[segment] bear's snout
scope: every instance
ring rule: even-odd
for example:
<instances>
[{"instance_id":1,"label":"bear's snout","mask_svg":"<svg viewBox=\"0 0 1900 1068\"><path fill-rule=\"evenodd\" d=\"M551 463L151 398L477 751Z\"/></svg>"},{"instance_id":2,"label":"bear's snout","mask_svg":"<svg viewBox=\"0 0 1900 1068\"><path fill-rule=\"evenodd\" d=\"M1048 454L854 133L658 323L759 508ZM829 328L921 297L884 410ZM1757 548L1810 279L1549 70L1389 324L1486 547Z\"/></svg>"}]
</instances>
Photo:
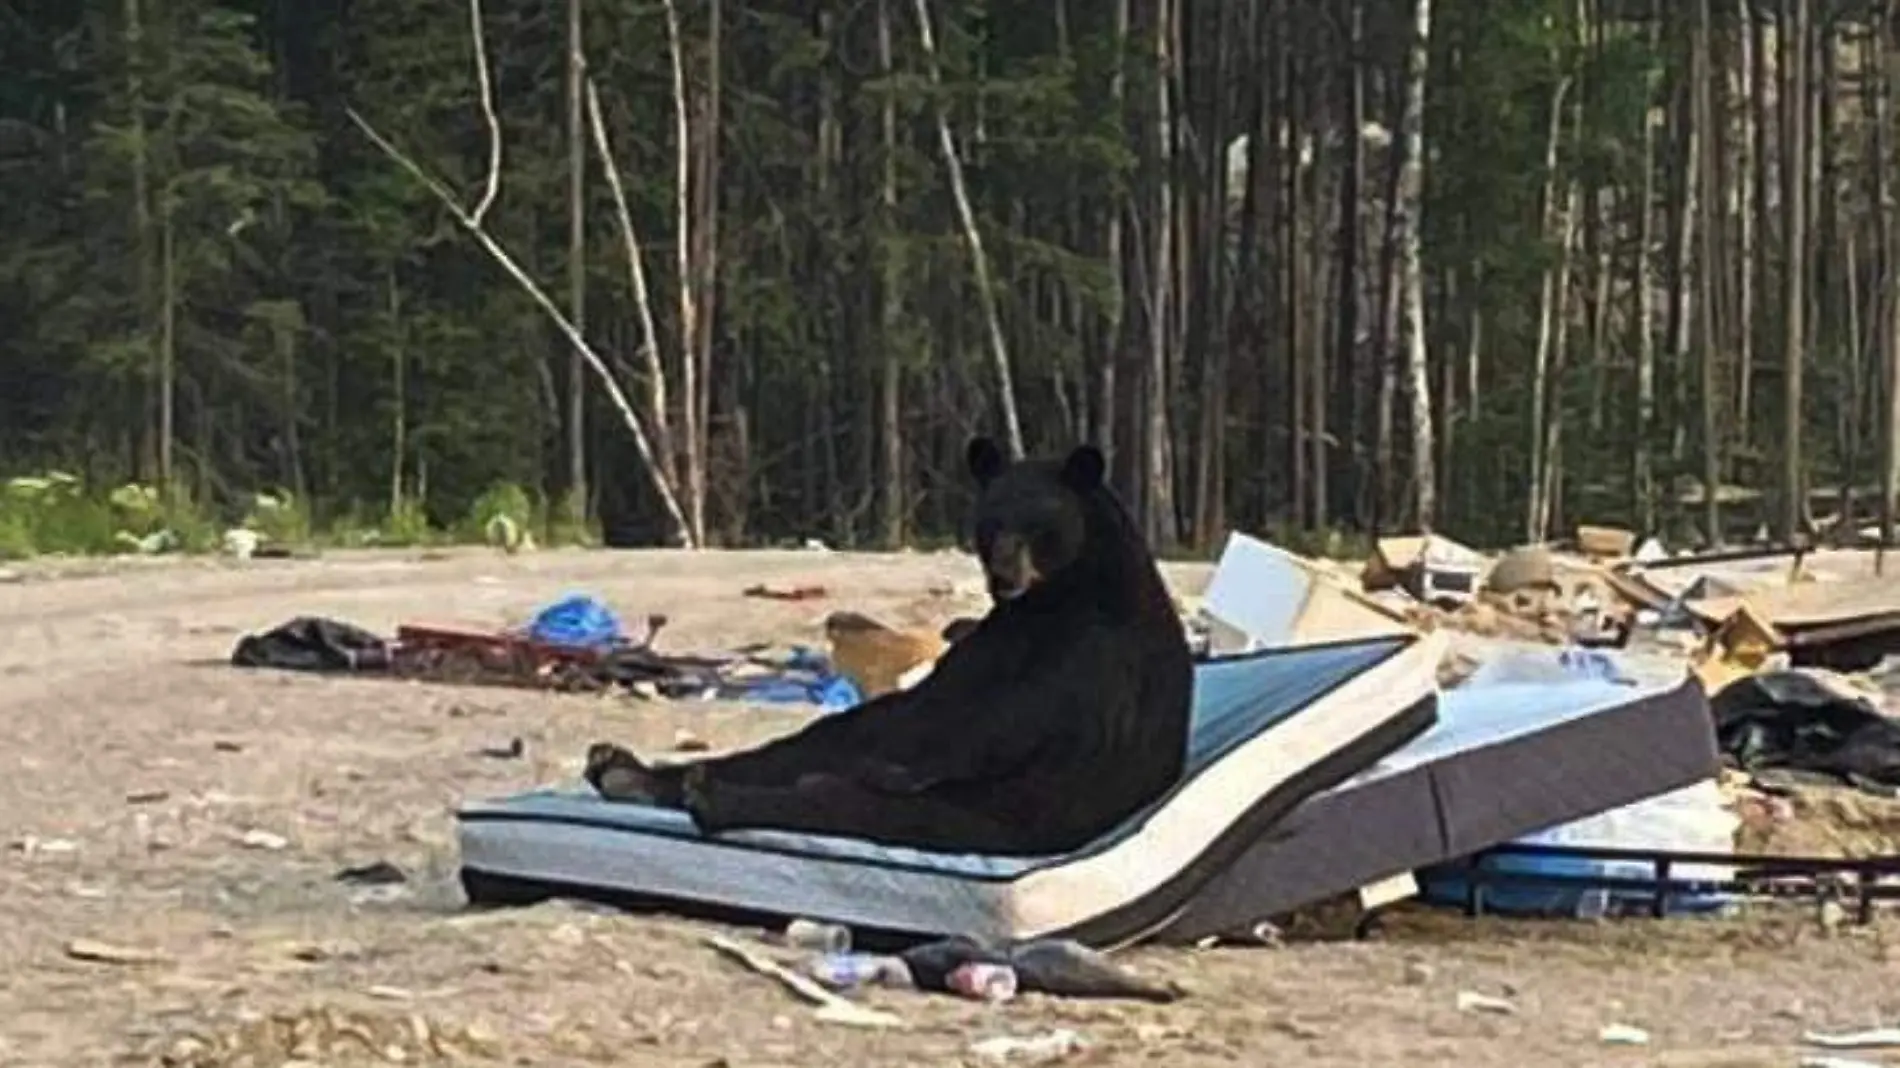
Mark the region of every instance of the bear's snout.
<instances>
[{"instance_id":1,"label":"bear's snout","mask_svg":"<svg viewBox=\"0 0 1900 1068\"><path fill-rule=\"evenodd\" d=\"M1001 601L1013 599L1030 589L1041 577L1037 569L1027 540L1014 534L1004 533L997 536L991 544L984 563L989 591L994 599Z\"/></svg>"}]
</instances>

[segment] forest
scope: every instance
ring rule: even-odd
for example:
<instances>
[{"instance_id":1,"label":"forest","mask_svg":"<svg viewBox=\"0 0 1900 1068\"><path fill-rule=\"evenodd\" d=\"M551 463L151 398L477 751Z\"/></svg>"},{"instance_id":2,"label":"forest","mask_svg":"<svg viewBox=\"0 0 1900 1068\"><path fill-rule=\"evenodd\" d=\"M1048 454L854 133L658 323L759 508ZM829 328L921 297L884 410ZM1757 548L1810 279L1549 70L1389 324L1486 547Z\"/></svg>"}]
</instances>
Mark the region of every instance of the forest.
<instances>
[{"instance_id":1,"label":"forest","mask_svg":"<svg viewBox=\"0 0 1900 1068\"><path fill-rule=\"evenodd\" d=\"M627 545L740 546L818 538L842 548L929 544L955 538L968 496L962 448L979 431L1022 455L1100 443L1124 499L1157 547L1187 553L1248 528L1315 552L1376 534L1429 528L1481 546L1561 538L1575 522L1614 523L1689 544L1892 525L1900 353L1900 231L1895 220L1897 0L750 0L0 0L0 479L0 556L67 548L49 493L92 504L91 538L140 511L181 529L237 521L265 498L296 509L301 527L396 541L521 505L547 535Z\"/></svg>"}]
</instances>

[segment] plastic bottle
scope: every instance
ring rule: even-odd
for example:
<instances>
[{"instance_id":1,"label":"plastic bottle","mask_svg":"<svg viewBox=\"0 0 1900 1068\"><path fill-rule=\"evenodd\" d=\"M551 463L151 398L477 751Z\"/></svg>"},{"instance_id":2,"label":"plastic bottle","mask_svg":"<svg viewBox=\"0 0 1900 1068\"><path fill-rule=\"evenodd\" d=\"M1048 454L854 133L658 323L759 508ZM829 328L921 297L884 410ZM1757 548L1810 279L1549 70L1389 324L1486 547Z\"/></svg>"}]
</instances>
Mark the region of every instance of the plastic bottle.
<instances>
[{"instance_id":1,"label":"plastic bottle","mask_svg":"<svg viewBox=\"0 0 1900 1068\"><path fill-rule=\"evenodd\" d=\"M950 990L966 998L994 1002L1008 1001L1017 995L1018 981L1014 969L1006 965L972 962L957 967L948 974L946 984Z\"/></svg>"},{"instance_id":2,"label":"plastic bottle","mask_svg":"<svg viewBox=\"0 0 1900 1068\"><path fill-rule=\"evenodd\" d=\"M912 984L908 967L899 958L857 953L827 953L813 960L807 967L806 972L820 984L834 990L845 990L867 985L906 987Z\"/></svg>"},{"instance_id":3,"label":"plastic bottle","mask_svg":"<svg viewBox=\"0 0 1900 1068\"><path fill-rule=\"evenodd\" d=\"M788 946L799 949L831 954L847 953L851 949L852 939L850 930L844 926L794 918L783 931L783 941Z\"/></svg>"}]
</instances>

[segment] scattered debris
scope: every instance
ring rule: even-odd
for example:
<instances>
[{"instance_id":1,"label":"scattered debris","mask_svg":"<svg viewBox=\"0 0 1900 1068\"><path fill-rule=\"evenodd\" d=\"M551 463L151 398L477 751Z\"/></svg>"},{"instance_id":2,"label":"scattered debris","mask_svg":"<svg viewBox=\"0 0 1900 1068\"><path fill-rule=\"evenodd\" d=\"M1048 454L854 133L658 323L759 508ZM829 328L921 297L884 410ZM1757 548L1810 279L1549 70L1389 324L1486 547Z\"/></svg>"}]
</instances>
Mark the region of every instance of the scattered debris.
<instances>
[{"instance_id":1,"label":"scattered debris","mask_svg":"<svg viewBox=\"0 0 1900 1068\"><path fill-rule=\"evenodd\" d=\"M1607 1045L1634 1046L1648 1045L1650 1038L1649 1033L1643 1029L1621 1024L1609 1024L1599 1030L1599 1041Z\"/></svg>"},{"instance_id":2,"label":"scattered debris","mask_svg":"<svg viewBox=\"0 0 1900 1068\"><path fill-rule=\"evenodd\" d=\"M1599 562L1616 561L1629 558L1636 545L1636 534L1626 528L1581 524L1576 527L1576 540L1578 549L1584 556Z\"/></svg>"},{"instance_id":3,"label":"scattered debris","mask_svg":"<svg viewBox=\"0 0 1900 1068\"><path fill-rule=\"evenodd\" d=\"M10 849L27 856L44 855L63 855L76 853L80 847L77 842L69 839L59 838L44 839L31 835L27 835L10 843Z\"/></svg>"},{"instance_id":4,"label":"scattered debris","mask_svg":"<svg viewBox=\"0 0 1900 1068\"><path fill-rule=\"evenodd\" d=\"M851 932L847 927L803 919L793 919L782 932L782 943L789 947L823 953L838 954L849 952L852 942Z\"/></svg>"},{"instance_id":5,"label":"scattered debris","mask_svg":"<svg viewBox=\"0 0 1900 1068\"><path fill-rule=\"evenodd\" d=\"M794 994L815 1006L814 1018L824 1022L864 1028L886 1028L903 1026L903 1020L895 1014L858 1005L826 989L811 978L798 974L729 939L715 935L706 937L706 944L755 973L774 979Z\"/></svg>"},{"instance_id":6,"label":"scattered debris","mask_svg":"<svg viewBox=\"0 0 1900 1068\"><path fill-rule=\"evenodd\" d=\"M352 885L373 886L383 886L407 883L407 874L398 866L385 860L379 860L369 864L341 869L334 876L336 881Z\"/></svg>"},{"instance_id":7,"label":"scattered debris","mask_svg":"<svg viewBox=\"0 0 1900 1068\"><path fill-rule=\"evenodd\" d=\"M1561 588L1556 578L1555 566L1550 553L1546 547L1539 545L1517 548L1504 553L1492 567L1486 579L1484 588L1488 591L1507 595L1532 592L1557 593Z\"/></svg>"},{"instance_id":8,"label":"scattered debris","mask_svg":"<svg viewBox=\"0 0 1900 1068\"><path fill-rule=\"evenodd\" d=\"M783 586L759 584L748 588L743 591L744 596L764 599L786 601L801 601L825 598L828 594L826 588L821 585Z\"/></svg>"},{"instance_id":9,"label":"scattered debris","mask_svg":"<svg viewBox=\"0 0 1900 1068\"><path fill-rule=\"evenodd\" d=\"M915 988L915 980L908 966L901 958L848 952L831 952L819 956L806 965L804 972L831 991L841 991L867 986L880 986L897 989Z\"/></svg>"},{"instance_id":10,"label":"scattered debris","mask_svg":"<svg viewBox=\"0 0 1900 1068\"><path fill-rule=\"evenodd\" d=\"M1802 1035L1802 1042L1807 1045L1830 1049L1845 1049L1856 1050L1900 1047L1900 1028L1877 1028L1862 1031L1841 1033L1807 1032Z\"/></svg>"},{"instance_id":11,"label":"scattered debris","mask_svg":"<svg viewBox=\"0 0 1900 1068\"><path fill-rule=\"evenodd\" d=\"M361 955L363 951L361 946L353 942L343 941L308 942L298 941L285 944L282 948L291 959L306 963L322 963L332 961L352 959Z\"/></svg>"},{"instance_id":12,"label":"scattered debris","mask_svg":"<svg viewBox=\"0 0 1900 1068\"><path fill-rule=\"evenodd\" d=\"M526 751L526 746L522 738L517 736L510 739L509 743L504 746L487 746L477 750L477 755L490 759L503 760L511 760L520 759Z\"/></svg>"},{"instance_id":13,"label":"scattered debris","mask_svg":"<svg viewBox=\"0 0 1900 1068\"><path fill-rule=\"evenodd\" d=\"M222 538L222 549L225 554L239 560L249 560L254 556L261 542L260 536L256 531L246 528L232 528L225 531Z\"/></svg>"},{"instance_id":14,"label":"scattered debris","mask_svg":"<svg viewBox=\"0 0 1900 1068\"><path fill-rule=\"evenodd\" d=\"M1079 1033L1066 1029L1059 1029L1028 1037L1000 1036L975 1042L968 1048L972 1054L985 1060L1000 1062L1023 1061L1034 1063L1048 1063L1079 1053L1087 1047Z\"/></svg>"},{"instance_id":15,"label":"scattered debris","mask_svg":"<svg viewBox=\"0 0 1900 1068\"><path fill-rule=\"evenodd\" d=\"M243 848L270 851L283 851L291 845L289 839L273 832L253 828L243 832L239 839L239 843Z\"/></svg>"},{"instance_id":16,"label":"scattered debris","mask_svg":"<svg viewBox=\"0 0 1900 1068\"><path fill-rule=\"evenodd\" d=\"M827 617L824 626L830 649L830 658L837 671L852 680L865 700L905 688L921 677L917 669L928 669L949 645L941 634L927 630L899 630L855 611L838 611Z\"/></svg>"},{"instance_id":17,"label":"scattered debris","mask_svg":"<svg viewBox=\"0 0 1900 1068\"><path fill-rule=\"evenodd\" d=\"M68 943L65 949L67 956L75 960L118 965L147 965L168 963L170 958L155 950L124 946L90 939L77 939Z\"/></svg>"},{"instance_id":18,"label":"scattered debris","mask_svg":"<svg viewBox=\"0 0 1900 1068\"><path fill-rule=\"evenodd\" d=\"M1460 991L1456 998L1457 1009L1462 1012L1502 1015L1514 1015L1517 1011L1515 1004L1505 999L1481 994L1470 991Z\"/></svg>"},{"instance_id":19,"label":"scattered debris","mask_svg":"<svg viewBox=\"0 0 1900 1068\"><path fill-rule=\"evenodd\" d=\"M1404 590L1420 602L1428 604L1461 604L1469 601L1479 588L1485 567L1484 556L1465 546L1438 535L1380 538L1361 575L1362 586L1369 592L1395 588Z\"/></svg>"},{"instance_id":20,"label":"scattered debris","mask_svg":"<svg viewBox=\"0 0 1900 1068\"><path fill-rule=\"evenodd\" d=\"M998 1003L1014 1000L1018 992L1018 977L1014 968L1008 965L994 964L973 961L958 966L947 975L945 984L949 990L971 1000Z\"/></svg>"}]
</instances>

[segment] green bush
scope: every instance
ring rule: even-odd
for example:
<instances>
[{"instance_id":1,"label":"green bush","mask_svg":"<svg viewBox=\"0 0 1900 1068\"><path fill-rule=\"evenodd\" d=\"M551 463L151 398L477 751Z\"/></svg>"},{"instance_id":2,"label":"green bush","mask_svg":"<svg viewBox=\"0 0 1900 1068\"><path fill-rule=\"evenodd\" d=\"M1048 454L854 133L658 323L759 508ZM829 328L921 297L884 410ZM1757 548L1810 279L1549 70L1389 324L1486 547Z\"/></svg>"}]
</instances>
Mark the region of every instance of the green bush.
<instances>
[{"instance_id":1,"label":"green bush","mask_svg":"<svg viewBox=\"0 0 1900 1068\"><path fill-rule=\"evenodd\" d=\"M259 493L254 495L251 509L244 522L244 526L258 533L271 544L283 546L306 546L312 541L312 525L308 509L287 491L280 490L274 493Z\"/></svg>"},{"instance_id":2,"label":"green bush","mask_svg":"<svg viewBox=\"0 0 1900 1068\"><path fill-rule=\"evenodd\" d=\"M511 482L498 482L493 484L472 502L456 533L464 540L497 543L500 536L497 532L510 524L513 529L512 540L518 543L521 536L536 529L538 516L535 501L524 488Z\"/></svg>"},{"instance_id":3,"label":"green bush","mask_svg":"<svg viewBox=\"0 0 1900 1068\"><path fill-rule=\"evenodd\" d=\"M430 522L422 502L405 497L386 517L374 544L392 547L415 547L431 544L438 540L436 531Z\"/></svg>"},{"instance_id":4,"label":"green bush","mask_svg":"<svg viewBox=\"0 0 1900 1068\"><path fill-rule=\"evenodd\" d=\"M89 497L77 477L65 472L51 471L43 475L17 477L8 481L0 495L0 514L4 514L8 549L23 556L45 553L99 554L119 551L123 542L110 502Z\"/></svg>"}]
</instances>

